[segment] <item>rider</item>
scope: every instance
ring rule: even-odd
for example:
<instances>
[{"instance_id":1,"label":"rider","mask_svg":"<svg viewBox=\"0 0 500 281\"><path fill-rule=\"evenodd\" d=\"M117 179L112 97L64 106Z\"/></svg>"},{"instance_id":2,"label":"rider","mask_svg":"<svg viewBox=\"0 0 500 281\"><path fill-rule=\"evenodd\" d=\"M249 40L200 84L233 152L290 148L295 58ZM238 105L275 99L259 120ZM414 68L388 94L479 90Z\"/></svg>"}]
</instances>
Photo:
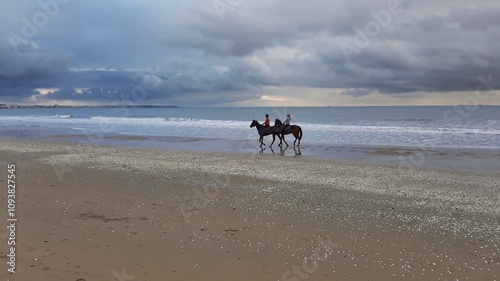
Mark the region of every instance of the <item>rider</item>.
<instances>
[{"instance_id":1,"label":"rider","mask_svg":"<svg viewBox=\"0 0 500 281\"><path fill-rule=\"evenodd\" d=\"M290 126L291 122L291 115L289 114L287 114L287 118L283 123L283 125L288 126Z\"/></svg>"},{"instance_id":2,"label":"rider","mask_svg":"<svg viewBox=\"0 0 500 281\"><path fill-rule=\"evenodd\" d=\"M266 117L264 124L263 122L263 126L268 127L270 127L270 121L269 114L265 114L265 118Z\"/></svg>"},{"instance_id":3,"label":"rider","mask_svg":"<svg viewBox=\"0 0 500 281\"><path fill-rule=\"evenodd\" d=\"M287 118L283 123L281 128L281 132L284 133L286 129L290 126L291 120L291 115L289 114L287 114Z\"/></svg>"}]
</instances>

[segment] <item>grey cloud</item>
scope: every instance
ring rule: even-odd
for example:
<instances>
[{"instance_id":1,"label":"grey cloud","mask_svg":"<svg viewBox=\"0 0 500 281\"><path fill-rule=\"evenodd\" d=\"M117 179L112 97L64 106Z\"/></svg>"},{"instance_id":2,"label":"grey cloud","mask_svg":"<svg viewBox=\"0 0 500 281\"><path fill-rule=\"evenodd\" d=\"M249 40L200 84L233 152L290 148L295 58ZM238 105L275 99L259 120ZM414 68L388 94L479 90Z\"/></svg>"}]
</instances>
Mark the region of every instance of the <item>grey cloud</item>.
<instances>
[{"instance_id":1,"label":"grey cloud","mask_svg":"<svg viewBox=\"0 0 500 281\"><path fill-rule=\"evenodd\" d=\"M0 96L31 96L36 88L62 88L49 96L54 99L96 100L104 102L128 95L149 74L144 69L148 66L160 65L160 73L152 73L162 79L155 88L148 88L146 100L170 99L187 103L203 101L212 104L256 98L259 89L268 86L284 87L289 86L334 88L345 89L344 95L361 96L376 92L391 94L414 92L464 91L475 89L478 75L500 76L500 53L496 50L500 38L500 4L493 0L488 0L477 3L463 0L434 2L430 1L402 1L403 12L391 16L390 23L347 59L341 48L343 43L353 44L356 34L355 28L364 29L367 23L375 20L371 13L387 9L388 1L304 1L294 0L286 2L274 0L264 2L246 1L225 14L221 21L210 2L170 1L144 2L128 0L123 1L72 1L40 31L31 43L18 45L20 52L14 55L7 37L9 31L20 33L21 16L30 16L37 8L36 3L30 5L27 1L2 3L0 7L13 10L11 15L4 11L6 23L0 30ZM91 68L119 68L119 71L71 71L74 67ZM75 93L74 88L88 88L84 93Z\"/></svg>"},{"instance_id":2,"label":"grey cloud","mask_svg":"<svg viewBox=\"0 0 500 281\"><path fill-rule=\"evenodd\" d=\"M360 97L368 95L372 93L373 92L368 89L357 88L355 89L346 89L340 93L343 95L348 95L356 97Z\"/></svg>"},{"instance_id":3,"label":"grey cloud","mask_svg":"<svg viewBox=\"0 0 500 281\"><path fill-rule=\"evenodd\" d=\"M17 88L25 88L30 87L33 89L39 87L53 87L59 85L59 76L63 75L70 62L70 58L62 54L51 53L41 49L33 43L24 43L19 46L17 54L13 49L8 39L4 37L0 42L0 96L5 95L10 95Z\"/></svg>"}]
</instances>

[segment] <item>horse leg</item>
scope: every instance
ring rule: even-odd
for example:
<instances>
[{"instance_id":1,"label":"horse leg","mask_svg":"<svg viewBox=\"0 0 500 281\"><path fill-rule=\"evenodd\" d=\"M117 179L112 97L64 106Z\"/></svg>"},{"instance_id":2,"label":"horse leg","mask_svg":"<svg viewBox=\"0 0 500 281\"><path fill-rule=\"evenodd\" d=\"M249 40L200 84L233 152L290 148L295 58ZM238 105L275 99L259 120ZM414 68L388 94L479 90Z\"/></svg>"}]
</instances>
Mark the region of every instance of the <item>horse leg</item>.
<instances>
[{"instance_id":1,"label":"horse leg","mask_svg":"<svg viewBox=\"0 0 500 281\"><path fill-rule=\"evenodd\" d=\"M288 148L289 144L286 142L285 138L285 134L282 134L282 139L285 143Z\"/></svg>"},{"instance_id":2,"label":"horse leg","mask_svg":"<svg viewBox=\"0 0 500 281\"><path fill-rule=\"evenodd\" d=\"M281 142L277 145L281 147L282 145L282 139L281 134L277 133L279 134L276 134L278 137L280 141Z\"/></svg>"},{"instance_id":3,"label":"horse leg","mask_svg":"<svg viewBox=\"0 0 500 281\"><path fill-rule=\"evenodd\" d=\"M260 136L259 141L261 143L260 145L261 147L266 144L263 143L263 136Z\"/></svg>"},{"instance_id":4,"label":"horse leg","mask_svg":"<svg viewBox=\"0 0 500 281\"><path fill-rule=\"evenodd\" d=\"M271 148L272 146L275 141L275 136L273 133L272 137L273 135L273 140L271 144L270 145Z\"/></svg>"},{"instance_id":5,"label":"horse leg","mask_svg":"<svg viewBox=\"0 0 500 281\"><path fill-rule=\"evenodd\" d=\"M298 141L298 146L300 146L301 139L303 134L302 135L302 130L299 126L298 129L298 137L299 143Z\"/></svg>"}]
</instances>

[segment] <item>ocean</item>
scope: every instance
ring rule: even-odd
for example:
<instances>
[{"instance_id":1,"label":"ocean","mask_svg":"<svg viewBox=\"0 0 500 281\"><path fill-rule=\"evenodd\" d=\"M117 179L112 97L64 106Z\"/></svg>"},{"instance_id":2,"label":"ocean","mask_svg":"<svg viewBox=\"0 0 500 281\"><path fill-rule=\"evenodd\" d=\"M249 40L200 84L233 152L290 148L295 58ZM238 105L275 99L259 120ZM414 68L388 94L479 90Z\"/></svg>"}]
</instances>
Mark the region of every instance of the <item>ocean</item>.
<instances>
[{"instance_id":1,"label":"ocean","mask_svg":"<svg viewBox=\"0 0 500 281\"><path fill-rule=\"evenodd\" d=\"M3 137L17 137L20 131L25 138L37 138L47 134L105 134L131 136L165 137L240 140L258 140L256 129L248 127L254 118L263 123L265 113L270 114L272 124L275 118L285 119L288 112L292 115L292 123L301 126L303 130L302 145L335 145L395 147L426 147L451 148L500 149L500 106L477 106L473 107L457 106L421 106L416 107L273 107L221 108L53 108L7 109L0 110L0 131ZM287 136L287 140L293 140L293 136Z\"/></svg>"}]
</instances>

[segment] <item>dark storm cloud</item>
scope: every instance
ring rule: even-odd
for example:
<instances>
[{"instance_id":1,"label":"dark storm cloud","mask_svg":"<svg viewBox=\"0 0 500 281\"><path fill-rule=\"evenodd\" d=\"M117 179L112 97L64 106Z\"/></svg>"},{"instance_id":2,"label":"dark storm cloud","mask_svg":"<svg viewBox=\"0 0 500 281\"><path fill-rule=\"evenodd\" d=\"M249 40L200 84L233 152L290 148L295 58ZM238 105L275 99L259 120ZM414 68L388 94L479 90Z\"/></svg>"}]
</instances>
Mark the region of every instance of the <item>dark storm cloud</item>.
<instances>
[{"instance_id":1,"label":"dark storm cloud","mask_svg":"<svg viewBox=\"0 0 500 281\"><path fill-rule=\"evenodd\" d=\"M33 43L24 43L18 46L17 54L14 52L9 42L4 38L0 40L0 95L10 95L15 91L13 89L31 87L31 88L42 87L52 87L58 84L58 76L63 74L68 65L68 58L63 55L55 53L49 53L42 50ZM10 87L11 90L7 91Z\"/></svg>"},{"instance_id":2,"label":"dark storm cloud","mask_svg":"<svg viewBox=\"0 0 500 281\"><path fill-rule=\"evenodd\" d=\"M117 1L70 1L66 4L60 4L58 12L49 17L46 25L37 28L35 36L29 38L22 32L27 20L33 22L33 14L44 10L35 2L25 0L0 2L2 18L5 22L0 28L0 97L15 96L20 98L32 96L36 88L57 88L61 89L45 97L53 99L107 102L128 95L153 76L162 82L148 86L144 101L167 99L188 103L202 100L209 104L237 101L258 97L256 91L266 86L282 87L295 86L345 89L343 94L359 97L375 92L390 94L414 92L441 92L475 90L478 76L492 74L495 81L500 74L500 54L497 50L497 44L500 40L500 2L492 0L486 0L479 3L462 0L454 1L400 1L395 0L365 1L276 1L220 1L231 4L222 14L214 8L213 1L155 1L143 2L135 0ZM25 39L17 42L13 48L12 33Z\"/></svg>"},{"instance_id":3,"label":"dark storm cloud","mask_svg":"<svg viewBox=\"0 0 500 281\"><path fill-rule=\"evenodd\" d=\"M301 61L290 59L286 64L295 70L289 74L282 73L272 82L277 86L298 86L372 89L384 93L403 93L417 91L459 91L474 90L478 85L477 76L491 74L500 75L500 56L495 47L500 38L499 3L488 1L478 4L465 1L442 1L438 3L427 1L380 1L368 4L360 1L332 2L314 1L310 2L290 1L285 5L281 2L271 1L266 4L245 3L224 14L224 21L200 11L201 16L191 18L183 17L179 20L187 26L198 26L192 33L170 36L165 42L182 46L191 46L223 58L253 56L261 50L283 46L310 53L309 59ZM354 53L346 55L342 43L354 47ZM367 38L367 44L360 46L355 44L359 37ZM396 12L391 13L390 4Z\"/></svg>"}]
</instances>

